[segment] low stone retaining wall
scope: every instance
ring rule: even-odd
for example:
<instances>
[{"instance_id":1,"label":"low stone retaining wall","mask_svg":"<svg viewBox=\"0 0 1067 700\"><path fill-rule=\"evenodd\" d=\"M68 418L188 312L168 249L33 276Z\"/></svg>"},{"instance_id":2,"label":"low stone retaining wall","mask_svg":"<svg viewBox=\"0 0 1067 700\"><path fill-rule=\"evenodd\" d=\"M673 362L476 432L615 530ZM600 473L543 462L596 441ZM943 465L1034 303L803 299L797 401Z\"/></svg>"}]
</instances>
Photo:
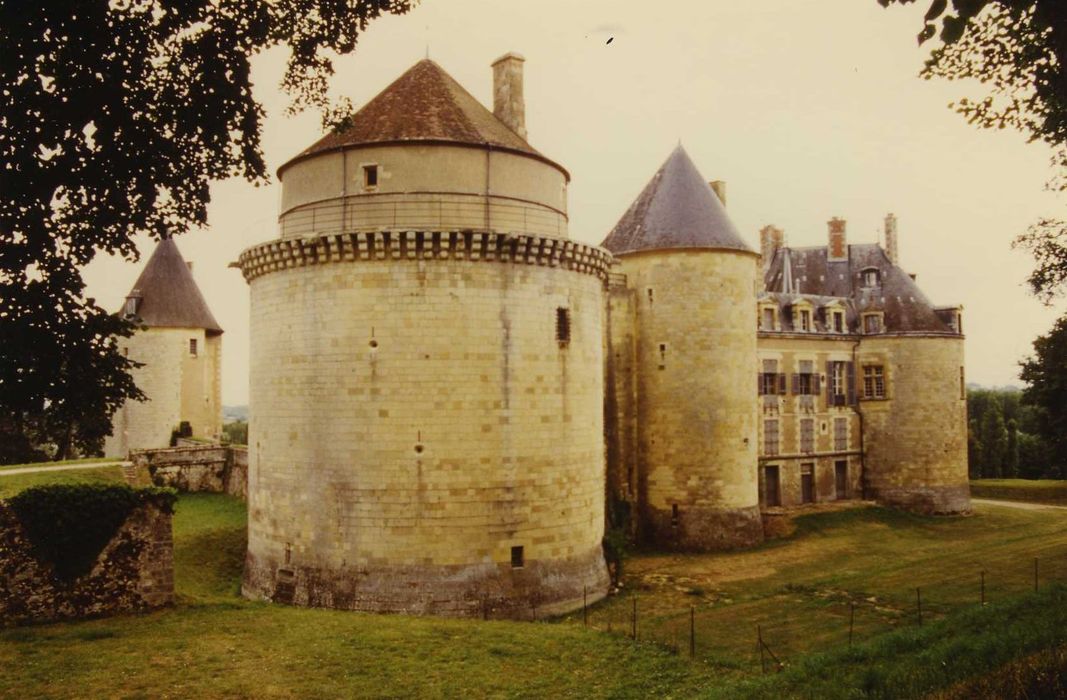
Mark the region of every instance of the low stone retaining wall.
<instances>
[{"instance_id":1,"label":"low stone retaining wall","mask_svg":"<svg viewBox=\"0 0 1067 700\"><path fill-rule=\"evenodd\" d=\"M172 521L170 511L150 501L135 508L98 556L89 572L71 581L62 580L56 575L53 565L35 558L31 544L13 509L5 501L0 501L0 626L103 616L154 609L174 603Z\"/></svg>"},{"instance_id":2,"label":"low stone retaining wall","mask_svg":"<svg viewBox=\"0 0 1067 700\"><path fill-rule=\"evenodd\" d=\"M137 450L130 453L132 468L126 479L134 483L145 481L157 486L168 486L183 492L200 492L225 493L245 499L247 494L247 448L234 446L199 445L149 450Z\"/></svg>"}]
</instances>

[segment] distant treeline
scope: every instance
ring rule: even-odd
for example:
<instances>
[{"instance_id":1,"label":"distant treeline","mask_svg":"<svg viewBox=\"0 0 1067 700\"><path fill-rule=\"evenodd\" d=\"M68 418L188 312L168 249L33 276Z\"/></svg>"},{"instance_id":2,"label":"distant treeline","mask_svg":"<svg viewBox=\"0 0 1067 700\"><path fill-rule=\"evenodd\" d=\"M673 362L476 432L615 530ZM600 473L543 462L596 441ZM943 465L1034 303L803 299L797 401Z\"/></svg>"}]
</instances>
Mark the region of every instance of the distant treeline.
<instances>
[{"instance_id":1,"label":"distant treeline","mask_svg":"<svg viewBox=\"0 0 1067 700\"><path fill-rule=\"evenodd\" d=\"M971 478L1067 478L1062 467L1053 463L1051 447L1039 432L1038 408L1023 402L1023 393L1019 390L969 388L967 392L969 465Z\"/></svg>"}]
</instances>

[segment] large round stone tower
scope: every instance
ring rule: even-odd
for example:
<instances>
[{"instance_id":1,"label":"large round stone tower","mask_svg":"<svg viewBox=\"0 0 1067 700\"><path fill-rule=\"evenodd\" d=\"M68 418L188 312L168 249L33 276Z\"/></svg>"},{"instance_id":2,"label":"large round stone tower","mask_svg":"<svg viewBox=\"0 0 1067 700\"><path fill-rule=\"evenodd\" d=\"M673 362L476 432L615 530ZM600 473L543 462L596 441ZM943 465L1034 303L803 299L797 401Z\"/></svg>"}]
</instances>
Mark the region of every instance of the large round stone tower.
<instances>
[{"instance_id":1,"label":"large round stone tower","mask_svg":"<svg viewBox=\"0 0 1067 700\"><path fill-rule=\"evenodd\" d=\"M603 596L609 582L602 552L604 475L602 350L603 290L608 254L567 239L567 172L529 146L524 137L521 57L511 53L494 63L495 111L490 112L429 59L417 64L356 113L349 129L328 135L279 169L283 192L280 238L246 250L239 259L251 293L249 536L243 591L249 597L313 606L450 615L527 617L562 612Z\"/></svg>"},{"instance_id":2,"label":"large round stone tower","mask_svg":"<svg viewBox=\"0 0 1067 700\"><path fill-rule=\"evenodd\" d=\"M630 399L617 390L618 402L632 401L634 406L619 406L619 413L633 418L636 489L642 536L658 546L692 550L709 550L746 546L763 540L756 469L757 401L752 379L756 374L755 288L759 256L745 245L715 193L679 145L655 175L602 244L614 254L633 298L624 315L612 314L613 367L632 367L634 378ZM632 338L633 363L623 357L629 349L615 347L617 338ZM613 382L625 381L615 370ZM619 330L630 323L632 334Z\"/></svg>"}]
</instances>

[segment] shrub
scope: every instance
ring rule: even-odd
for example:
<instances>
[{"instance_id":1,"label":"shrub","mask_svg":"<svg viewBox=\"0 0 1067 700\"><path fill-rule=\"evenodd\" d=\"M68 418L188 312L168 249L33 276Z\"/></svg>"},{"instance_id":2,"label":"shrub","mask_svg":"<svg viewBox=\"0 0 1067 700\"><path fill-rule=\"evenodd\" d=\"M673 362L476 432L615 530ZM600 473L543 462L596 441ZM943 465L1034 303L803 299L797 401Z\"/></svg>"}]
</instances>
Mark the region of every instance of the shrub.
<instances>
[{"instance_id":1,"label":"shrub","mask_svg":"<svg viewBox=\"0 0 1067 700\"><path fill-rule=\"evenodd\" d=\"M29 488L10 498L8 502L24 531L38 560L52 565L57 576L62 580L71 581L87 573L103 549L137 506L150 501L171 513L178 494L172 489L150 488L136 490L126 485L98 484L75 484L71 485L48 485Z\"/></svg>"}]
</instances>

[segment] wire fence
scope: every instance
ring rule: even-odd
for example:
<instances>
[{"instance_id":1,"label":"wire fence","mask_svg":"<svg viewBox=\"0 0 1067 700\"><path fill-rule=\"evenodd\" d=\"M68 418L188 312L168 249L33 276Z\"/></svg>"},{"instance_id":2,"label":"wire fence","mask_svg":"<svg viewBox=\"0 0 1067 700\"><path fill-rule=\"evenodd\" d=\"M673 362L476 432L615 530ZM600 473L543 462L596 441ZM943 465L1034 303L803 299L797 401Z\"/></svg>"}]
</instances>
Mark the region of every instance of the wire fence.
<instances>
[{"instance_id":1,"label":"wire fence","mask_svg":"<svg viewBox=\"0 0 1067 700\"><path fill-rule=\"evenodd\" d=\"M948 572L922 572L913 586L893 586L891 591L878 594L792 583L769 595L748 600L709 602L701 600L680 608L663 602L660 593L624 594L625 603L617 595L595 605L588 605L588 591L581 611L567 620L607 633L662 646L672 652L696 660L713 661L743 671L766 673L782 670L793 659L807 653L853 644L892 630L929 624L967 607L980 607L1040 590L1044 585L1067 583L1067 555L1057 551L1056 555L1034 557L990 568Z\"/></svg>"}]
</instances>

